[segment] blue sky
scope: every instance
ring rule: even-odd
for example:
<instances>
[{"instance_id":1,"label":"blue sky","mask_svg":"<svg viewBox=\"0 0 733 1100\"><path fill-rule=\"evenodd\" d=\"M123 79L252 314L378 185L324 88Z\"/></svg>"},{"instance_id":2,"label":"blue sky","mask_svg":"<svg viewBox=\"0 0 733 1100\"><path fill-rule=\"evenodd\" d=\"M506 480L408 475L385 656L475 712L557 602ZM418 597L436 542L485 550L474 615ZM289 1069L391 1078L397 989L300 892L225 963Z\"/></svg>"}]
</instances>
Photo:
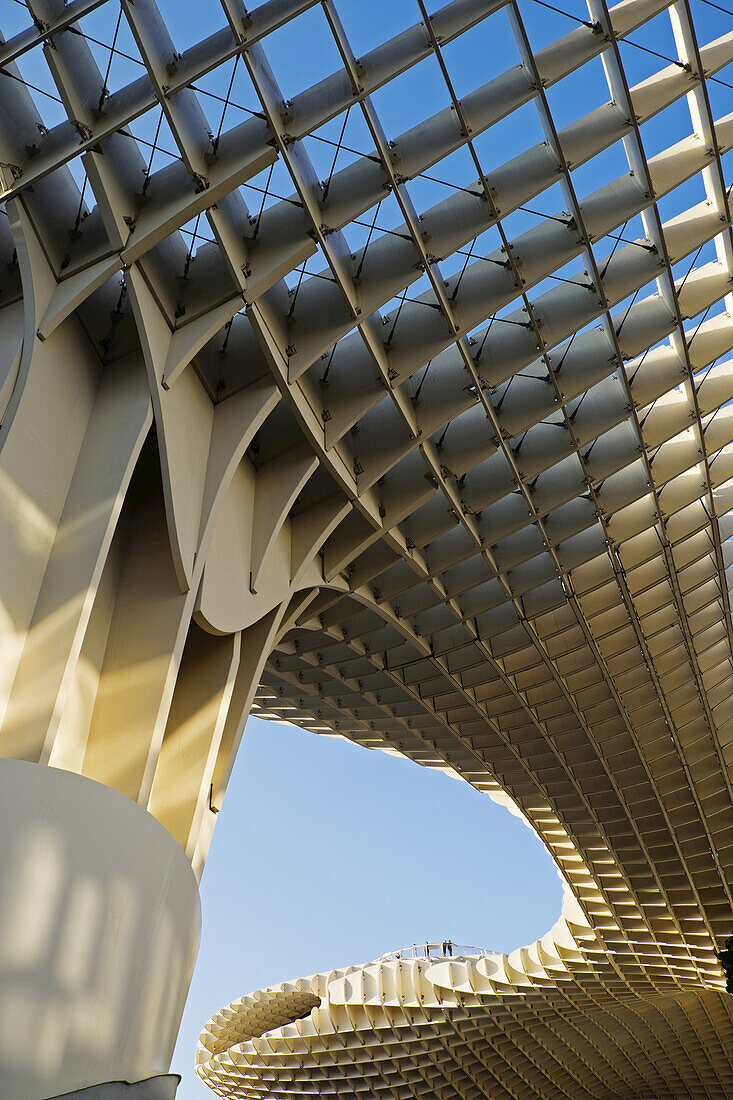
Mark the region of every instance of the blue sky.
<instances>
[{"instance_id":1,"label":"blue sky","mask_svg":"<svg viewBox=\"0 0 733 1100\"><path fill-rule=\"evenodd\" d=\"M193 1062L198 1033L213 1013L236 998L264 986L340 966L370 961L387 951L429 939L486 946L506 951L542 936L560 914L561 884L553 863L535 834L514 816L462 782L398 758L289 726L253 719L249 721L218 823L202 883L203 928L200 952L172 1067L183 1079L176 1100L205 1100L214 1094L194 1075Z\"/></svg>"}]
</instances>

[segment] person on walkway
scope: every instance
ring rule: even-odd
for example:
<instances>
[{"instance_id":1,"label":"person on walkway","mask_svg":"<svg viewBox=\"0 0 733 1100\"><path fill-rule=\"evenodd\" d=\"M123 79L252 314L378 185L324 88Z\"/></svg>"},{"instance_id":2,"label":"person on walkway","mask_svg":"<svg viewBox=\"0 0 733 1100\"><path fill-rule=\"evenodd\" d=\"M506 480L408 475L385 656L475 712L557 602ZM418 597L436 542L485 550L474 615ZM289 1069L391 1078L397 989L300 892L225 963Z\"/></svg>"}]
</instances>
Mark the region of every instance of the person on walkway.
<instances>
[{"instance_id":1,"label":"person on walkway","mask_svg":"<svg viewBox=\"0 0 733 1100\"><path fill-rule=\"evenodd\" d=\"M430 956L430 945L427 941L425 944L425 955L428 959Z\"/></svg>"},{"instance_id":2,"label":"person on walkway","mask_svg":"<svg viewBox=\"0 0 733 1100\"><path fill-rule=\"evenodd\" d=\"M725 942L725 947L719 952L715 952L726 977L726 992L733 992L733 937L729 937Z\"/></svg>"},{"instance_id":3,"label":"person on walkway","mask_svg":"<svg viewBox=\"0 0 733 1100\"><path fill-rule=\"evenodd\" d=\"M448 955L452 957L453 953L453 945L451 940L448 940L447 945L447 947Z\"/></svg>"},{"instance_id":4,"label":"person on walkway","mask_svg":"<svg viewBox=\"0 0 733 1100\"><path fill-rule=\"evenodd\" d=\"M447 957L447 942L445 939L442 943L442 951L443 957Z\"/></svg>"}]
</instances>

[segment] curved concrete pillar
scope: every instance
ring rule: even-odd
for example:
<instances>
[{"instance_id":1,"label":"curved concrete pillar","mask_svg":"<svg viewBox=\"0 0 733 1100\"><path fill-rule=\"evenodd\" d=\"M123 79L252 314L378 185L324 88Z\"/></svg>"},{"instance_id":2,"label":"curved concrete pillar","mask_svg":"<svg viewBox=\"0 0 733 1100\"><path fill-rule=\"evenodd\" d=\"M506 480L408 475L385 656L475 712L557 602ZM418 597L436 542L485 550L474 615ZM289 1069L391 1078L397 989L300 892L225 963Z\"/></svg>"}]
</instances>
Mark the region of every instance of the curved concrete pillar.
<instances>
[{"instance_id":1,"label":"curved concrete pillar","mask_svg":"<svg viewBox=\"0 0 733 1100\"><path fill-rule=\"evenodd\" d=\"M196 879L182 849L151 814L118 792L75 774L21 761L2 759L0 763L0 834L4 840L0 864L0 1076L3 1100L35 1100L109 1081L137 1081L167 1072L197 952L200 924L200 907Z\"/></svg>"},{"instance_id":2,"label":"curved concrete pillar","mask_svg":"<svg viewBox=\"0 0 733 1100\"><path fill-rule=\"evenodd\" d=\"M181 1078L176 1074L167 1074L134 1083L120 1082L108 1082L95 1086L91 1086L65 1093L61 1096L48 1098L51 1100L174 1100L177 1088Z\"/></svg>"}]
</instances>

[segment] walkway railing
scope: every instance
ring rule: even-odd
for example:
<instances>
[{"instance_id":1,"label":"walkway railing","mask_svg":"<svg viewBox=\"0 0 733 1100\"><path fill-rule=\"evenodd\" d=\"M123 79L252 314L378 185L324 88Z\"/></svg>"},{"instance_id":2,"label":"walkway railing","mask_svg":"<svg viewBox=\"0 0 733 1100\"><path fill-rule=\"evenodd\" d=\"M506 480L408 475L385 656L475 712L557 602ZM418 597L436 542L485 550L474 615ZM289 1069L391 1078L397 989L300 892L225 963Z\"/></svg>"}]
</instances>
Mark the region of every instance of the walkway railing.
<instances>
[{"instance_id":1,"label":"walkway railing","mask_svg":"<svg viewBox=\"0 0 733 1100\"><path fill-rule=\"evenodd\" d=\"M430 941L386 953L377 961L388 961L404 959L433 958L440 958L444 957L443 941L435 942ZM445 951L445 957L483 957L501 953L489 948L452 943Z\"/></svg>"}]
</instances>

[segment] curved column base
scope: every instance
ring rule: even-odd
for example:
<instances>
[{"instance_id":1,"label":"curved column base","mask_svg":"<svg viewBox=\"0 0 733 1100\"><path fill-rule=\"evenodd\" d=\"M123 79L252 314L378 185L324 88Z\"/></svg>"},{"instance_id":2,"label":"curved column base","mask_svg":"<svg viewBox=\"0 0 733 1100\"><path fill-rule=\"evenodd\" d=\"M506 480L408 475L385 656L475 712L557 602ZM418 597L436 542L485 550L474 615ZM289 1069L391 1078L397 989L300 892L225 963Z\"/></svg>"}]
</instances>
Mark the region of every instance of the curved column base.
<instances>
[{"instance_id":1,"label":"curved column base","mask_svg":"<svg viewBox=\"0 0 733 1100\"><path fill-rule=\"evenodd\" d=\"M112 1081L98 1084L47 1098L47 1100L173 1100L181 1079L177 1073L157 1076L136 1082Z\"/></svg>"},{"instance_id":2,"label":"curved column base","mask_svg":"<svg viewBox=\"0 0 733 1100\"><path fill-rule=\"evenodd\" d=\"M3 1100L39 1100L94 1086L88 1100L127 1091L131 1100L169 1100L175 1090L158 1075L167 1074L198 947L200 912L198 886L184 851L153 816L121 793L70 772L16 760L0 759L0 1024L0 1090ZM128 1081L139 1085L101 1084Z\"/></svg>"}]
</instances>

